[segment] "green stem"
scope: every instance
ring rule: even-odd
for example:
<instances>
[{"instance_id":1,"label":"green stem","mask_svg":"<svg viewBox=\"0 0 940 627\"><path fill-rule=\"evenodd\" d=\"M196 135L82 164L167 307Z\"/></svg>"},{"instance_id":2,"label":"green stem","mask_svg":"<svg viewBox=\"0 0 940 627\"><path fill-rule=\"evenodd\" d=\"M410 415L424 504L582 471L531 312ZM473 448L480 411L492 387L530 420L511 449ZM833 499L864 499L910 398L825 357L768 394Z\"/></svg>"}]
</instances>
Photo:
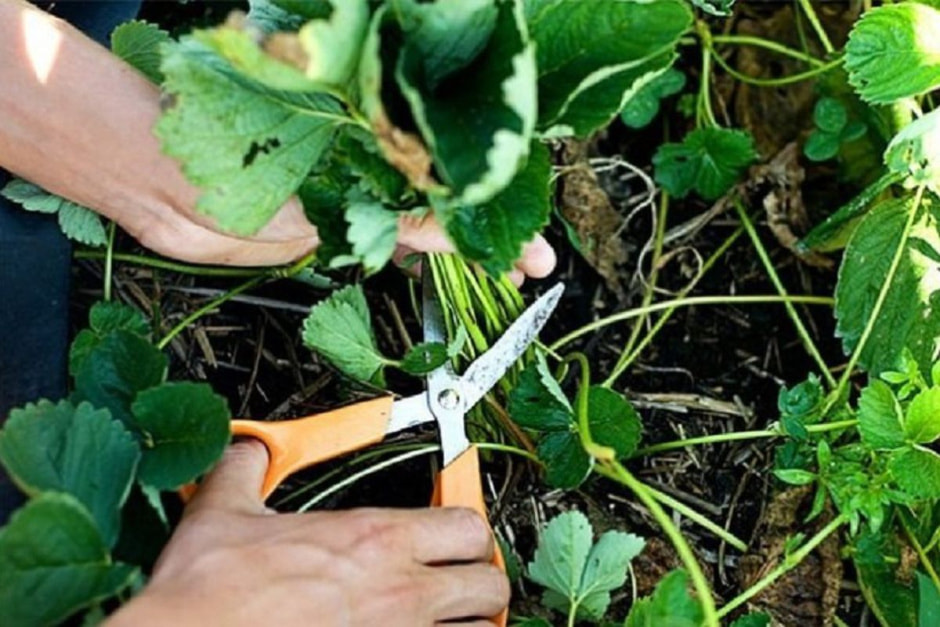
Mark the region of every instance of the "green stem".
<instances>
[{"instance_id":1,"label":"green stem","mask_svg":"<svg viewBox=\"0 0 940 627\"><path fill-rule=\"evenodd\" d=\"M844 62L842 57L835 59L820 66L807 71L787 76L775 78L762 78L749 76L740 72L730 65L724 58L715 53L715 60L726 72L741 82L760 87L778 87L809 80L818 76L826 73L840 66Z\"/></svg>"},{"instance_id":2,"label":"green stem","mask_svg":"<svg viewBox=\"0 0 940 627\"><path fill-rule=\"evenodd\" d=\"M786 435L776 429L766 429L715 434L654 444L637 450L630 458L636 458L668 451L687 448L687 447L753 439L781 437ZM858 421L853 419L807 426L807 431L811 433L821 433L848 428L857 425Z\"/></svg>"},{"instance_id":3,"label":"green stem","mask_svg":"<svg viewBox=\"0 0 940 627\"><path fill-rule=\"evenodd\" d=\"M926 552L918 540L916 536L911 530L904 516L900 516L902 526L909 541L917 553L921 564L927 572L938 592L940 592L940 579L929 558Z\"/></svg>"},{"instance_id":4,"label":"green stem","mask_svg":"<svg viewBox=\"0 0 940 627\"><path fill-rule=\"evenodd\" d=\"M589 402L590 380L590 365L585 355L579 352L575 352L565 357L565 363L575 361L579 364L581 371L581 378L576 398L576 412L578 420L578 432L582 446L589 456L600 461L611 461L616 459L616 453L613 448L599 444L593 439L590 428Z\"/></svg>"},{"instance_id":5,"label":"green stem","mask_svg":"<svg viewBox=\"0 0 940 627\"><path fill-rule=\"evenodd\" d=\"M716 613L719 618L724 617L771 585L778 579L797 565L804 559L820 544L848 520L848 515L844 513L834 519L797 550L785 557L782 563L766 576L730 601Z\"/></svg>"},{"instance_id":6,"label":"green stem","mask_svg":"<svg viewBox=\"0 0 940 627\"><path fill-rule=\"evenodd\" d=\"M785 295L724 296L716 295L714 296L698 296L679 298L625 311L602 318L573 331L554 342L549 348L555 351L575 340L600 328L649 313L666 310L673 310L680 307L685 307L705 305L732 305L755 304L796 303L829 306L833 306L835 301L832 297L805 295ZM644 346L642 342L637 350L641 350ZM615 372L611 379L615 378L619 373ZM605 386L610 387L606 381Z\"/></svg>"},{"instance_id":7,"label":"green stem","mask_svg":"<svg viewBox=\"0 0 940 627\"><path fill-rule=\"evenodd\" d=\"M742 224L745 228L762 262L769 277L779 293L783 297L787 298L788 294L772 262L766 249L760 239L753 224L743 206L739 198L734 198L733 203L739 215ZM816 363L831 388L836 385L836 381L802 321L791 301L785 301L785 307L807 351Z\"/></svg>"},{"instance_id":8,"label":"green stem","mask_svg":"<svg viewBox=\"0 0 940 627\"><path fill-rule=\"evenodd\" d=\"M111 221L109 225L108 232L108 237L107 248L105 252L104 277L103 296L105 301L110 302L112 298L113 266L114 256L114 247L116 232L116 222Z\"/></svg>"},{"instance_id":9,"label":"green stem","mask_svg":"<svg viewBox=\"0 0 940 627\"><path fill-rule=\"evenodd\" d=\"M660 317L637 347L632 353L621 355L611 374L602 385L609 388L623 374L660 332L676 310L676 307L668 308L665 313ZM745 231L740 225L707 259L699 272L679 293L679 299L686 297L713 266Z\"/></svg>"},{"instance_id":10,"label":"green stem","mask_svg":"<svg viewBox=\"0 0 940 627\"><path fill-rule=\"evenodd\" d=\"M619 462L612 461L606 463L611 473L611 477L630 489L647 508L673 545L680 559L688 572L702 607L704 615L704 626L709 627L719 627L719 616L717 612L713 595L704 573L699 565L691 548L682 534L662 507L650 493L648 487L637 479Z\"/></svg>"},{"instance_id":11,"label":"green stem","mask_svg":"<svg viewBox=\"0 0 940 627\"><path fill-rule=\"evenodd\" d=\"M699 107L696 125L698 127L707 126L718 126L711 103L710 87L711 75L711 64L713 52L709 46L702 47L702 62L699 97Z\"/></svg>"},{"instance_id":12,"label":"green stem","mask_svg":"<svg viewBox=\"0 0 940 627\"><path fill-rule=\"evenodd\" d=\"M478 442L474 445L481 450L489 450L506 453L523 457L530 461L542 466L542 461L534 454L524 449L506 444L490 442Z\"/></svg>"},{"instance_id":13,"label":"green stem","mask_svg":"<svg viewBox=\"0 0 940 627\"><path fill-rule=\"evenodd\" d=\"M717 524L687 505L665 493L658 490L647 484L644 484L649 491L651 496L664 505L673 509L693 522L699 525L738 550L744 553L747 549L747 544Z\"/></svg>"},{"instance_id":14,"label":"green stem","mask_svg":"<svg viewBox=\"0 0 940 627\"><path fill-rule=\"evenodd\" d=\"M161 350L165 348L174 338L191 324L207 313L236 296L257 286L265 281L268 278L264 276L255 277L224 293L198 309L186 317L169 331L157 344L157 348Z\"/></svg>"},{"instance_id":15,"label":"green stem","mask_svg":"<svg viewBox=\"0 0 940 627\"><path fill-rule=\"evenodd\" d=\"M194 266L141 255L122 253L113 253L110 257L115 261L134 264L139 266L150 267L190 275L211 277L248 278L271 273L271 269L259 270L232 268ZM107 252L87 250L78 250L74 256L78 259L90 259L103 260L107 262L108 256Z\"/></svg>"},{"instance_id":16,"label":"green stem","mask_svg":"<svg viewBox=\"0 0 940 627\"><path fill-rule=\"evenodd\" d=\"M868 340L872 333L877 319L880 314L888 293L891 287L909 238L917 214L922 200L925 188L922 186L917 189L912 206L898 245L893 257L884 281L865 327L853 352L843 374L840 379L832 398L836 399L841 398L846 389Z\"/></svg>"},{"instance_id":17,"label":"green stem","mask_svg":"<svg viewBox=\"0 0 940 627\"><path fill-rule=\"evenodd\" d=\"M741 35L713 35L710 40L716 44L725 44L760 47L795 59L817 67L825 66L825 62L801 51L785 46L777 42L758 37Z\"/></svg>"},{"instance_id":18,"label":"green stem","mask_svg":"<svg viewBox=\"0 0 940 627\"><path fill-rule=\"evenodd\" d=\"M808 20L816 33L827 55L832 54L835 49L823 27L819 18L812 6L810 0L798 0L801 7Z\"/></svg>"}]
</instances>

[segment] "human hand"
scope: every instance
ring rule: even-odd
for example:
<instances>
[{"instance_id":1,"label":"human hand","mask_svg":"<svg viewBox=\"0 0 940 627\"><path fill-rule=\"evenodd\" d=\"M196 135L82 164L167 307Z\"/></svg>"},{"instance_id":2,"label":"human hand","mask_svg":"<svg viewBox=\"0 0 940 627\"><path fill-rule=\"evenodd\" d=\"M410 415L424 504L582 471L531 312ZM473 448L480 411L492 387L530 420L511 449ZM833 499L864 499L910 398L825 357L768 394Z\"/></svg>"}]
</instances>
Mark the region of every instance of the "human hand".
<instances>
[{"instance_id":1,"label":"human hand","mask_svg":"<svg viewBox=\"0 0 940 627\"><path fill-rule=\"evenodd\" d=\"M509 587L505 575L489 563L494 553L493 539L483 520L471 510L448 508L413 510L370 509L304 514L275 514L265 507L259 495L268 460L262 444L250 440L233 445L199 489L157 565L148 587L110 620L108 627L171 625L179 627L210 625L317 625L327 627L363 627L377 625L409 627L438 626L455 619L465 619L462 624L480 627L491 624L477 617L496 615L509 601Z\"/></svg>"}]
</instances>

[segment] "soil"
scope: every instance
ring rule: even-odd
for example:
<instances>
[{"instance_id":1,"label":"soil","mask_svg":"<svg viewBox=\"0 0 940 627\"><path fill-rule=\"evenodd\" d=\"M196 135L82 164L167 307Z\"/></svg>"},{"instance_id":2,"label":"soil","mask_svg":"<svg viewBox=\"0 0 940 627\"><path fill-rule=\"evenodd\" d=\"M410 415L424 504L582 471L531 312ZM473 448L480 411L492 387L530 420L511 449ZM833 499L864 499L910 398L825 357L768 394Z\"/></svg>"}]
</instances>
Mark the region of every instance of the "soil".
<instances>
[{"instance_id":1,"label":"soil","mask_svg":"<svg viewBox=\"0 0 940 627\"><path fill-rule=\"evenodd\" d=\"M765 428L776 419L779 387L800 382L814 369L782 305L715 306L681 308L615 387L633 401L644 419L644 444L715 433ZM171 344L172 377L207 381L227 398L236 416L279 420L331 408L377 393L347 382L302 345L298 332L307 309L329 291L286 280L253 291L203 318ZM563 215L572 219L578 232L608 242L583 257L570 245L567 232L555 221L546 233L560 255L556 272L544 281L527 281L523 291L529 297L560 280L568 286L559 309L542 336L549 341L602 316L639 305L648 268L653 205L636 210L646 188L642 177L625 168L605 168L588 158L624 159L649 174L652 150L663 140L661 124L637 134L615 123L593 142L557 150L558 163L575 164L577 178L567 177L559 194ZM730 599L776 565L787 537L814 529L805 525L805 492L782 492L770 473L776 442L755 439L648 456L629 463L638 477L699 511L750 544L744 556L684 519L679 522L721 598ZM830 173L808 163L791 145L811 129L812 85L770 93L724 85L722 113L754 132L766 164L782 154L778 169L759 165L743 187L763 241L784 284L794 294L832 295L837 259L799 259L788 247L820 214L818 187L805 200L806 179L838 187ZM614 527L646 536L649 546L633 565L636 594L648 594L663 574L681 564L644 508L621 486L596 478L568 494L547 489L532 466L498 455L485 462L485 487L492 498L493 525L523 561L531 559L538 527L558 512L576 507L590 516L597 532ZM835 614L848 624L860 623L864 607L850 572L843 573L837 546L826 542L805 564L752 601L750 608L770 611L777 625L830 625ZM739 226L733 210L693 199L672 202L659 286L673 293L684 287L705 259ZM120 264L115 275L115 297L155 314L163 331L234 282L150 271ZM417 507L427 503L434 464L430 455L399 464L321 502L323 508L371 505ZM407 278L394 268L364 282L382 349L393 355L404 352L398 319L415 339L420 331L408 297ZM752 244L743 235L693 290L692 295L775 294ZM629 325L610 325L571 346L586 353L597 378L608 373L630 335ZM747 5L740 32L758 33L787 42L794 18L789 5ZM843 359L830 308L798 307L827 363L838 365ZM193 1L181 6L151 2L144 16L175 27L196 17L211 22L226 8ZM76 265L74 320L79 329L91 303L100 298L101 266L84 260ZM281 500L308 482L336 470L349 474L348 458L295 477L275 498ZM514 610L538 613L538 589L519 580ZM388 387L402 394L417 391L421 383L411 378L391 376ZM762 58L743 55L736 61L746 74L769 67ZM610 616L623 616L633 597L629 584L616 599ZM826 18L834 33L852 17L844 10ZM675 113L668 121L674 137L688 122ZM586 204L601 209L580 220L572 215ZM434 442L433 430L401 440ZM280 503L294 509L306 500L298 495ZM353 273L331 275L338 283L356 279ZM768 69L779 74L794 71L788 66ZM126 238L118 244L123 251L134 247Z\"/></svg>"}]
</instances>

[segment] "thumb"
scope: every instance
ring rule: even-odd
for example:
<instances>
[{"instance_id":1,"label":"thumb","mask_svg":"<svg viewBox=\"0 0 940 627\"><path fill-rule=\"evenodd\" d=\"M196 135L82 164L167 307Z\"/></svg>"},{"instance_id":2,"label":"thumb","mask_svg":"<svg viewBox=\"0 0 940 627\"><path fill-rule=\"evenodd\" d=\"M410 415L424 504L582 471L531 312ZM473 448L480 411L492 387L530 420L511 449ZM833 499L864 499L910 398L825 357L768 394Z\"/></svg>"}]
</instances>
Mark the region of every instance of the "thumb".
<instances>
[{"instance_id":1,"label":"thumb","mask_svg":"<svg viewBox=\"0 0 940 627\"><path fill-rule=\"evenodd\" d=\"M261 514L270 511L265 507L261 494L262 485L268 465L268 451L259 440L244 440L232 444L225 452L218 464L206 477L200 485L187 510L186 514L205 509L216 509L245 514Z\"/></svg>"}]
</instances>

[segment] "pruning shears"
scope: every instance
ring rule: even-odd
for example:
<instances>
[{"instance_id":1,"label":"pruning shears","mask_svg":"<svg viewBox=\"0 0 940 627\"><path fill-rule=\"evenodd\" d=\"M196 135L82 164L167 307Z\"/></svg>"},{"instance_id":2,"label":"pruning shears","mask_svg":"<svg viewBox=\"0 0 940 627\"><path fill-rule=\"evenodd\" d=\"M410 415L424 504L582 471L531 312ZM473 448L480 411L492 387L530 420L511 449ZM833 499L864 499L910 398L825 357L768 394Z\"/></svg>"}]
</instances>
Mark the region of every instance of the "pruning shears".
<instances>
[{"instance_id":1,"label":"pruning shears","mask_svg":"<svg viewBox=\"0 0 940 627\"><path fill-rule=\"evenodd\" d=\"M431 505L469 507L487 519L480 472L478 448L467 438L465 420L466 413L479 402L532 343L557 305L564 285L558 284L540 297L515 320L491 348L473 362L462 375L456 375L449 361L427 375L427 389L422 393L397 400L389 396L361 402L335 410L286 421L272 422L248 420L233 420L232 435L256 438L264 443L269 453L269 464L261 490L266 499L285 478L299 470L382 441L386 436L429 422L437 422L443 458L442 469L436 477ZM447 342L443 312L432 281L427 272L423 281L422 298L424 340L428 342ZM506 626L508 615L506 610L491 620L495 625ZM497 547L494 563L505 572L504 561Z\"/></svg>"}]
</instances>

